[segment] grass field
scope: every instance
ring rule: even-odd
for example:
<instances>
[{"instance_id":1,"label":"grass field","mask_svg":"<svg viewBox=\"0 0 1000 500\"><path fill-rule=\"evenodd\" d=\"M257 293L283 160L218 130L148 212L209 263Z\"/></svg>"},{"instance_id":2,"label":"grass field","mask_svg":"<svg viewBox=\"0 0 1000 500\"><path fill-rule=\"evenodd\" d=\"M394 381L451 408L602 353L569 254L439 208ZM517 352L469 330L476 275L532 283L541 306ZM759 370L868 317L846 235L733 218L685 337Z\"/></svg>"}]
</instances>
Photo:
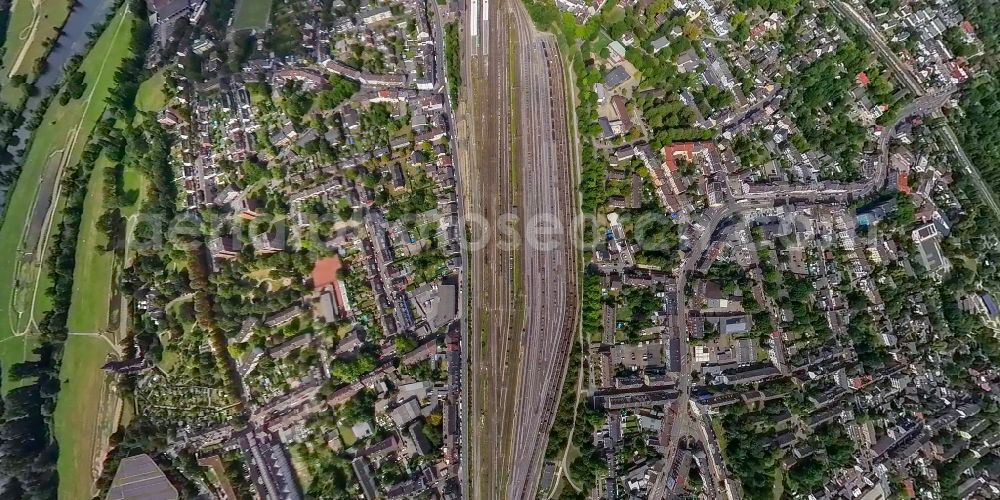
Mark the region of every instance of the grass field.
<instances>
[{"instance_id":1,"label":"grass field","mask_svg":"<svg viewBox=\"0 0 1000 500\"><path fill-rule=\"evenodd\" d=\"M103 187L106 169L112 164L103 154L96 162L88 183L76 252L76 268L74 273L72 299L68 315L68 328L70 332L101 332L108 326L109 302L111 295L111 278L114 261L114 253L101 250L107 243L107 236L97 228L97 222L104 210L104 192Z\"/></svg>"},{"instance_id":2,"label":"grass field","mask_svg":"<svg viewBox=\"0 0 1000 500\"><path fill-rule=\"evenodd\" d=\"M727 441L724 429L723 428L720 419L716 418L711 418L711 426L715 434L716 440L719 445L720 453L725 457L726 451Z\"/></svg>"},{"instance_id":3,"label":"grass field","mask_svg":"<svg viewBox=\"0 0 1000 500\"><path fill-rule=\"evenodd\" d=\"M2 59L3 67L8 70L3 72L3 81L6 82L9 70L7 62L16 59L18 53L23 47L26 40L22 40L20 37L25 34L25 29L29 31L34 19L34 9L31 0L16 0L12 2L4 45L6 49L5 53Z\"/></svg>"},{"instance_id":4,"label":"grass field","mask_svg":"<svg viewBox=\"0 0 1000 500\"><path fill-rule=\"evenodd\" d=\"M3 367L9 367L30 357L32 351L37 345L37 337L25 336L9 337L0 342L0 361ZM12 384L7 378L9 371L5 369L3 373L3 379L0 384L4 392L23 384Z\"/></svg>"},{"instance_id":5,"label":"grass field","mask_svg":"<svg viewBox=\"0 0 1000 500\"><path fill-rule=\"evenodd\" d=\"M349 447L353 445L357 440L350 426L342 425L337 427L344 447Z\"/></svg>"},{"instance_id":6,"label":"grass field","mask_svg":"<svg viewBox=\"0 0 1000 500\"><path fill-rule=\"evenodd\" d=\"M781 467L777 467L775 473L774 480L774 484L772 492L772 498L775 500L779 500L783 498L784 486L783 482L784 480L784 471Z\"/></svg>"},{"instance_id":7,"label":"grass field","mask_svg":"<svg viewBox=\"0 0 1000 500\"><path fill-rule=\"evenodd\" d=\"M15 0L12 4L4 45L6 49L0 63L0 98L4 103L13 105L18 102L23 92L9 84L9 67L23 47L24 41L20 39L26 29L30 31L34 18L34 9L30 0Z\"/></svg>"},{"instance_id":8,"label":"grass field","mask_svg":"<svg viewBox=\"0 0 1000 500\"><path fill-rule=\"evenodd\" d=\"M101 368L110 350L108 341L99 337L71 336L65 347L61 376L62 385L54 415L55 435L60 445L58 464L60 498L88 498L92 495L94 461L114 423L113 413L114 399L108 392L107 380ZM102 156L95 164L88 184L77 247L72 298L68 318L68 328L71 333L96 333L107 329L114 262L114 254L101 251L107 237L96 228L96 222L103 212L104 177L110 161ZM130 27L135 17L123 10L110 25L83 63L88 79L95 78L86 88L95 90L90 97L91 104L80 116L81 124L86 126L86 138L103 112L105 99L109 93L115 70L129 54ZM77 149L81 150L84 143L80 138Z\"/></svg>"},{"instance_id":9,"label":"grass field","mask_svg":"<svg viewBox=\"0 0 1000 500\"><path fill-rule=\"evenodd\" d=\"M271 7L271 0L239 0L235 13L232 25L232 29L236 31L246 29L262 29L266 28L269 18Z\"/></svg>"},{"instance_id":10,"label":"grass field","mask_svg":"<svg viewBox=\"0 0 1000 500\"><path fill-rule=\"evenodd\" d=\"M116 69L129 53L130 27L135 17L121 10L81 65L87 76L87 91L83 97L61 106L55 103L48 109L26 156L20 179L11 194L5 219L0 227L0 259L6 262L15 262L23 259L22 237L32 218L34 201L46 180L54 179L60 167L76 163L93 128L103 112ZM61 498L90 498L91 478L94 451L102 424L100 408L106 379L100 369L110 348L105 339L72 335L66 344L61 372L62 386L55 413L55 433L61 447L58 465L60 479L59 489ZM70 330L97 331L102 312L106 322L106 304L110 287L109 277L101 275L106 266L101 256L86 255L99 235L93 234L88 218L94 217L96 200L86 199L89 214L85 216L78 254L80 260L69 321ZM26 324L13 306L12 289L36 290L40 300L48 280L17 282L20 278L14 266L5 265L0 268L0 357L6 366L23 359L23 342L31 342L31 330L20 331L20 325ZM102 190L98 179L92 179L88 187L97 186L98 196ZM28 335L25 340L13 339L14 334ZM52 227L56 227L60 215L56 212ZM48 276L43 267L38 276ZM45 252L53 250L50 244Z\"/></svg>"},{"instance_id":11,"label":"grass field","mask_svg":"<svg viewBox=\"0 0 1000 500\"><path fill-rule=\"evenodd\" d=\"M134 169L126 168L123 175L124 179L123 183L125 192L137 191L138 195L135 202L130 205L122 207L122 212L125 217L138 213L145 198L147 185L145 178L142 173Z\"/></svg>"},{"instance_id":12,"label":"grass field","mask_svg":"<svg viewBox=\"0 0 1000 500\"><path fill-rule=\"evenodd\" d=\"M88 136L103 112L115 70L128 52L129 26L134 17L120 13L82 65L86 71L88 92L84 97L61 106L55 103L49 107L42 122L36 131L32 145L26 155L20 178L10 194L5 217L0 228L0 260L10 263L23 261L26 250L22 246L22 238L32 219L34 204L42 185L56 177L59 162L54 159L64 157L67 165L78 161ZM22 289L28 295L37 295L41 301L47 280L40 280L37 294L32 293L36 283L21 280L14 265L0 266L0 359L7 363L20 360L22 349L16 346L17 342L5 342L11 336L24 333L29 307L23 304L15 309L12 292L15 288Z\"/></svg>"},{"instance_id":13,"label":"grass field","mask_svg":"<svg viewBox=\"0 0 1000 500\"><path fill-rule=\"evenodd\" d=\"M93 465L101 425L108 425L108 419L102 419L102 394L106 380L101 368L110 350L109 344L100 337L71 336L65 346L64 359L61 371L62 386L54 418L56 437L60 444L58 467L60 478L60 498L89 498L91 494L90 470ZM107 236L96 228L96 222L103 212L103 184L109 160L103 155L96 163L88 184L77 247L72 299L68 319L68 327L71 332L99 332L107 328L111 290L111 279L114 255L98 248L106 242Z\"/></svg>"},{"instance_id":14,"label":"grass field","mask_svg":"<svg viewBox=\"0 0 1000 500\"><path fill-rule=\"evenodd\" d=\"M110 348L106 341L98 337L71 336L65 344L65 354L61 370L61 388L54 416L56 438L59 443L59 454L57 467L59 475L59 498L78 499L92 498L92 469L94 462L95 450L99 448L98 440L101 433L101 426L108 425L108 421L102 418L102 393L105 389L105 378L101 370Z\"/></svg>"},{"instance_id":15,"label":"grass field","mask_svg":"<svg viewBox=\"0 0 1000 500\"><path fill-rule=\"evenodd\" d=\"M9 104L16 104L23 96L23 91L8 84L12 69L17 69L13 74L25 74L30 82L35 77L34 66L35 60L42 56L47 50L44 43L47 38L55 38L57 27L62 26L70 12L70 2L63 0L15 0L6 34L5 49L0 70L0 99Z\"/></svg>"},{"instance_id":16,"label":"grass field","mask_svg":"<svg viewBox=\"0 0 1000 500\"><path fill-rule=\"evenodd\" d=\"M163 90L166 79L165 72L162 68L141 84L137 92L136 99L136 108L140 111L151 112L160 110L166 103L166 95Z\"/></svg>"}]
</instances>

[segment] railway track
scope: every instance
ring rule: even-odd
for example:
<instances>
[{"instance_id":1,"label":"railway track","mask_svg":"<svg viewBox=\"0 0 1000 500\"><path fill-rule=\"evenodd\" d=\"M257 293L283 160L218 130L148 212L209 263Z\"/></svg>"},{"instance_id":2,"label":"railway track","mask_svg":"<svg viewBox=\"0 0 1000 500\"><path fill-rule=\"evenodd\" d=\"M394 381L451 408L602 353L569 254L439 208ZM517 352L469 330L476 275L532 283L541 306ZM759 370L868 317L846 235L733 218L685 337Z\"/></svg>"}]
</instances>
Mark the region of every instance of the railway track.
<instances>
[{"instance_id":1,"label":"railway track","mask_svg":"<svg viewBox=\"0 0 1000 500\"><path fill-rule=\"evenodd\" d=\"M553 40L537 35L521 5L509 0L495 0L489 4L490 31L480 35L488 38L489 52L472 56L470 74L471 156L470 179L473 183L467 213L480 213L489 225L486 245L472 255L470 359L469 429L470 498L533 498L556 400L561 390L568 353L576 328L576 254L572 242L575 186L572 181L561 63ZM532 241L525 241L524 225L540 216L553 220L562 228L553 248L537 248ZM507 224L512 222L520 231L508 232ZM524 310L517 308L523 296Z\"/></svg>"},{"instance_id":2,"label":"railway track","mask_svg":"<svg viewBox=\"0 0 1000 500\"><path fill-rule=\"evenodd\" d=\"M563 385L569 350L576 328L576 253L572 238L575 186L572 181L562 81L562 67L555 44L547 35L536 34L522 7L513 8L522 40L532 40L520 47L522 79L534 81L523 94L522 107L535 110L528 118L522 143L526 145L524 159L526 184L532 187L524 192L524 204L529 215L548 215L560 225L562 238L553 249L534 249L526 247L526 289L538 290L527 313L524 343L526 347L525 363L521 367L517 417L519 428L512 445L516 456L509 492L509 498L530 498L534 496L548 435L554 416L554 408Z\"/></svg>"},{"instance_id":3,"label":"railway track","mask_svg":"<svg viewBox=\"0 0 1000 500\"><path fill-rule=\"evenodd\" d=\"M500 49L510 44L509 33L505 28L508 20L497 1L491 6L484 3L484 8L490 8L491 30L482 35L491 38L487 43L494 49L472 60L472 100L474 163L470 169L475 172L473 198L466 213L480 214L488 224L486 235L487 245L473 256L472 308L471 371L473 378L470 411L470 453L471 481L470 496L474 498L493 498L502 488L502 475L497 465L505 461L505 451L496 438L511 432L508 386L511 375L508 369L514 343L510 335L512 291L512 248L498 224L511 212L513 197L510 188L510 151L505 146L511 142L510 104L505 83L509 77L509 69Z\"/></svg>"}]
</instances>

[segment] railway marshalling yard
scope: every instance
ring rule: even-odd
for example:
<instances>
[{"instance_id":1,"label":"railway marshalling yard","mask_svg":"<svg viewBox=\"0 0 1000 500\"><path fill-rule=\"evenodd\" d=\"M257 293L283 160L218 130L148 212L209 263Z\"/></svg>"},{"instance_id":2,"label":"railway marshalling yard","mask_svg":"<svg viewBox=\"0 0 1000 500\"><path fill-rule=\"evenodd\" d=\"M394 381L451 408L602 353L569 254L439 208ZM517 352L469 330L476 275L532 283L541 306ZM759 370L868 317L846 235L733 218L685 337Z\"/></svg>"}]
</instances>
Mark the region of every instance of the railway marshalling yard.
<instances>
[{"instance_id":1,"label":"railway marshalling yard","mask_svg":"<svg viewBox=\"0 0 1000 500\"><path fill-rule=\"evenodd\" d=\"M468 400L469 496L473 498L528 498L534 496L555 406L564 378L568 352L577 327L577 265L574 242L575 187L573 157L569 142L564 75L554 37L536 31L520 2L495 0L482 3L478 29L471 29L465 57L468 87L467 194L467 220L484 222L470 225L471 254L470 307L470 376Z\"/></svg>"}]
</instances>

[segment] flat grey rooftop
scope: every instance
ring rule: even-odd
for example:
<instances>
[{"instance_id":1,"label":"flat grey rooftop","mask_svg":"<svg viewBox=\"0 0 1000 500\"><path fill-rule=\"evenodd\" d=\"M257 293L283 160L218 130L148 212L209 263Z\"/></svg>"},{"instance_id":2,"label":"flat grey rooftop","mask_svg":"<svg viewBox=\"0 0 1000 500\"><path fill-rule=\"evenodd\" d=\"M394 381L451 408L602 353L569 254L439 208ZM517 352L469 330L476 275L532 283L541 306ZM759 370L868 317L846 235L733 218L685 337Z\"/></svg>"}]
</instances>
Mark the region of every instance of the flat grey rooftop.
<instances>
[{"instance_id":1,"label":"flat grey rooftop","mask_svg":"<svg viewBox=\"0 0 1000 500\"><path fill-rule=\"evenodd\" d=\"M177 500L178 492L148 454L142 454L122 459L105 500Z\"/></svg>"}]
</instances>

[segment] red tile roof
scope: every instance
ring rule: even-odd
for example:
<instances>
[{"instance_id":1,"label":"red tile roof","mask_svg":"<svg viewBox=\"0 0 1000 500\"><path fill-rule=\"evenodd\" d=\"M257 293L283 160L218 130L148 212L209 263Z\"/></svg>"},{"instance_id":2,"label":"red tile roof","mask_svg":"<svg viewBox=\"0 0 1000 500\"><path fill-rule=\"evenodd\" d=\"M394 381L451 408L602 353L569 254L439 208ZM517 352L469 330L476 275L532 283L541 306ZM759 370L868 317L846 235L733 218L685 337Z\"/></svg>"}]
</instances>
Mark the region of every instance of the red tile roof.
<instances>
[{"instance_id":1,"label":"red tile roof","mask_svg":"<svg viewBox=\"0 0 1000 500\"><path fill-rule=\"evenodd\" d=\"M714 143L705 141L696 141L692 142L685 142L675 143L663 147L661 151L664 157L666 165L671 172L676 172L678 168L677 163L677 157L679 156L687 162L693 162L695 153L715 150L716 147Z\"/></svg>"},{"instance_id":2,"label":"red tile roof","mask_svg":"<svg viewBox=\"0 0 1000 500\"><path fill-rule=\"evenodd\" d=\"M686 142L682 143L675 143L664 147L662 153L669 171L676 172L678 168L676 160L678 155L682 155L686 161L692 161L696 143L692 142Z\"/></svg>"},{"instance_id":3,"label":"red tile roof","mask_svg":"<svg viewBox=\"0 0 1000 500\"><path fill-rule=\"evenodd\" d=\"M341 267L341 262L338 256L334 256L318 260L315 264L311 274L314 289L318 290L330 285L334 285L337 281L337 273Z\"/></svg>"},{"instance_id":4,"label":"red tile roof","mask_svg":"<svg viewBox=\"0 0 1000 500\"><path fill-rule=\"evenodd\" d=\"M908 182L908 172L900 172L897 178L897 189L901 192L907 194L911 194L911 189Z\"/></svg>"}]
</instances>

